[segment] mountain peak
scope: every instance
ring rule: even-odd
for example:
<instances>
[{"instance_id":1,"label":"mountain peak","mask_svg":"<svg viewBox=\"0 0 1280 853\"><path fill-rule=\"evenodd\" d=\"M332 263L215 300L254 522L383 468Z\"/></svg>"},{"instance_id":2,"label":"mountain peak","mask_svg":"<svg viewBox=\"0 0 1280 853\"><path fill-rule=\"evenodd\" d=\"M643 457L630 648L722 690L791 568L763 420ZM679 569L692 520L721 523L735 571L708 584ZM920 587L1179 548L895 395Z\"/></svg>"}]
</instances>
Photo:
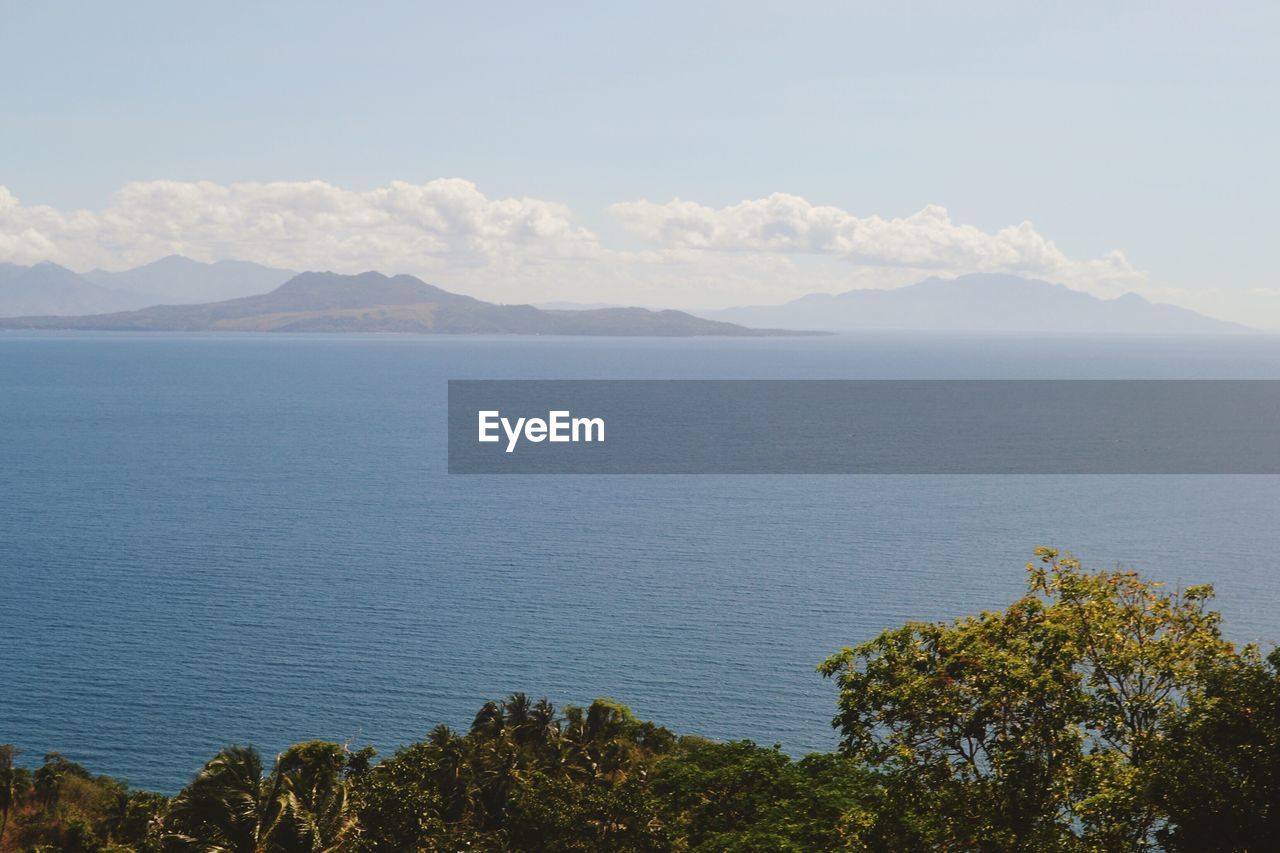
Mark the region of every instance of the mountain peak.
<instances>
[{"instance_id":1,"label":"mountain peak","mask_svg":"<svg viewBox=\"0 0 1280 853\"><path fill-rule=\"evenodd\" d=\"M137 272L147 270L158 271L162 270L169 271L174 271L200 267L211 266L210 264L203 263L179 254L169 254L135 268L129 272Z\"/></svg>"},{"instance_id":2,"label":"mountain peak","mask_svg":"<svg viewBox=\"0 0 1280 853\"><path fill-rule=\"evenodd\" d=\"M478 302L470 297L446 291L408 275L390 276L374 271L348 275L327 271L307 271L294 276L267 295L308 304L311 310L318 306L329 308L348 308L431 303L454 304Z\"/></svg>"},{"instance_id":3,"label":"mountain peak","mask_svg":"<svg viewBox=\"0 0 1280 853\"><path fill-rule=\"evenodd\" d=\"M139 303L128 296L103 287L56 263L45 261L27 267L19 265L0 264L0 316L45 315L84 313L88 311L108 311L136 307Z\"/></svg>"},{"instance_id":4,"label":"mountain peak","mask_svg":"<svg viewBox=\"0 0 1280 853\"><path fill-rule=\"evenodd\" d=\"M170 254L139 267L117 272L97 270L85 275L87 279L99 285L136 294L146 300L141 304L192 304L262 294L278 286L295 274L292 270L274 269L250 262L236 261L201 262L179 254Z\"/></svg>"}]
</instances>

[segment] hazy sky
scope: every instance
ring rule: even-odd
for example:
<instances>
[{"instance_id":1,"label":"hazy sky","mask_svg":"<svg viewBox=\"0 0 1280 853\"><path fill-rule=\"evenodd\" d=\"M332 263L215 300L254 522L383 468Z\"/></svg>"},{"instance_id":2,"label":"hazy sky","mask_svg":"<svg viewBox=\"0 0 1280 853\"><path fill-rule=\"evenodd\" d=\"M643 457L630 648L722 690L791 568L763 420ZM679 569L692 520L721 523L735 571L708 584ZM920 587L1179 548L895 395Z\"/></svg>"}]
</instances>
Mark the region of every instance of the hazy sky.
<instances>
[{"instance_id":1,"label":"hazy sky","mask_svg":"<svg viewBox=\"0 0 1280 853\"><path fill-rule=\"evenodd\" d=\"M509 301L559 299L695 306L778 301L809 291L904 283L927 275L998 269L1053 279L1107 295L1128 289L1215 313L1280 326L1280 165L1280 5L1201 3L944 3L440 3L35 3L2 1L4 42L0 64L0 260L120 268L178 251L202 260L235 257L297 267L415 271L449 288Z\"/></svg>"}]
</instances>

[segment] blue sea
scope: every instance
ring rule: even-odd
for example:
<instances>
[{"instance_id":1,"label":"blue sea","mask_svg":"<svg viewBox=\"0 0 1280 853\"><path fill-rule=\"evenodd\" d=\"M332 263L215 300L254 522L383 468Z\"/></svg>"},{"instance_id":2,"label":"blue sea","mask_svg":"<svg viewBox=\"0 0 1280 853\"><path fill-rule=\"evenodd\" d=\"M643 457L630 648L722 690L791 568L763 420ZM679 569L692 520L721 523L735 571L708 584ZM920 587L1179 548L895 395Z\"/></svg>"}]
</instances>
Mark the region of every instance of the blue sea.
<instances>
[{"instance_id":1,"label":"blue sea","mask_svg":"<svg viewBox=\"0 0 1280 853\"><path fill-rule=\"evenodd\" d=\"M1003 605L1020 592L1030 551L1041 544L1071 550L1093 567L1129 566L1176 584L1214 582L1231 637L1267 644L1280 637L1280 478L1264 476L818 476L451 476L445 473L446 380L476 378L1280 378L1280 338L981 337L895 334L773 339L631 339L193 334L0 333L0 740L21 746L29 763L51 750L140 786L173 793L223 744L250 742L269 754L297 740L320 738L393 750L442 722L465 728L482 702L517 690L565 704L610 695L677 731L779 744L794 753L833 747L834 688L813 671L824 656L908 619L941 619Z\"/></svg>"}]
</instances>

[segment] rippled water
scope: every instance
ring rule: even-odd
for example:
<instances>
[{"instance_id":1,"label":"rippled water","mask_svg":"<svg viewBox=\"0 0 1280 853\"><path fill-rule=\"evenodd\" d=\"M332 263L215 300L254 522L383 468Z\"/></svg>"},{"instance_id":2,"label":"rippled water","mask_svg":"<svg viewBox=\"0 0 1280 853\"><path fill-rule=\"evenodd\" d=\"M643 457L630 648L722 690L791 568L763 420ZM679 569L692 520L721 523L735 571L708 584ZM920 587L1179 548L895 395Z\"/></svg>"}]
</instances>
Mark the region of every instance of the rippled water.
<instances>
[{"instance_id":1,"label":"rippled water","mask_svg":"<svg viewBox=\"0 0 1280 853\"><path fill-rule=\"evenodd\" d=\"M31 761L50 749L138 785L174 791L221 745L248 741L269 752L307 737L373 743L384 750L421 736L438 721L464 727L481 702L517 689L565 703L608 694L681 731L781 743L792 752L830 747L834 691L813 670L826 654L909 618L942 618L1002 604L1021 589L1023 564L1036 544L1067 547L1098 567L1123 563L1176 582L1215 582L1231 635L1242 640L1279 638L1280 477L450 477L444 473L445 380L452 378L959 378L986 377L1280 378L1280 341L1269 337L1200 340L876 336L758 340L700 340L10 333L0 339L0 739L22 745Z\"/></svg>"}]
</instances>

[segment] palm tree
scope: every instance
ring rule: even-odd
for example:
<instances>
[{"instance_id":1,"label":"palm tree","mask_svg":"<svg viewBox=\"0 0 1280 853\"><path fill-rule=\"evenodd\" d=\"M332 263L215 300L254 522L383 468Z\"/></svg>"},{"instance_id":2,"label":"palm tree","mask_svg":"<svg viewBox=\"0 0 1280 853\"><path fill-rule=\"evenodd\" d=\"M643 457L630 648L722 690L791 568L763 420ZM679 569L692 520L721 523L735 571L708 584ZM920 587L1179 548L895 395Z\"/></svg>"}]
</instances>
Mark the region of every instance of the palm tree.
<instances>
[{"instance_id":1,"label":"palm tree","mask_svg":"<svg viewBox=\"0 0 1280 853\"><path fill-rule=\"evenodd\" d=\"M355 822L342 772L345 759L338 744L311 742L296 745L277 757L274 769L266 775L259 754L252 747L230 746L221 751L173 801L165 816L165 840L171 848L232 853L303 853L336 850L354 832Z\"/></svg>"},{"instance_id":2,"label":"palm tree","mask_svg":"<svg viewBox=\"0 0 1280 853\"><path fill-rule=\"evenodd\" d=\"M355 832L355 814L349 798L349 789L343 775L346 762L346 752L337 744L317 741L297 744L278 757L275 775L283 780L287 811L282 827L287 830L287 844L282 844L283 849L318 852L338 849ZM279 833L278 841L285 842L285 833Z\"/></svg>"},{"instance_id":3,"label":"palm tree","mask_svg":"<svg viewBox=\"0 0 1280 853\"><path fill-rule=\"evenodd\" d=\"M483 705L474 718L470 731L470 736L475 739L495 739L501 736L506 725L504 708L496 702L488 701Z\"/></svg>"},{"instance_id":4,"label":"palm tree","mask_svg":"<svg viewBox=\"0 0 1280 853\"><path fill-rule=\"evenodd\" d=\"M544 698L535 703L526 714L526 719L522 729L518 736L521 742L534 746L541 752L545 752L559 739L560 731L555 706Z\"/></svg>"},{"instance_id":5,"label":"palm tree","mask_svg":"<svg viewBox=\"0 0 1280 853\"><path fill-rule=\"evenodd\" d=\"M510 695L503 705L506 728L510 729L517 742L521 741L528 728L532 706L531 702L526 694L522 692L517 692Z\"/></svg>"},{"instance_id":6,"label":"palm tree","mask_svg":"<svg viewBox=\"0 0 1280 853\"><path fill-rule=\"evenodd\" d=\"M229 746L212 758L185 789L175 797L165 816L166 839L170 846L179 849L199 849L232 853L255 853L264 849L284 811L279 778L265 779L260 755L253 747Z\"/></svg>"},{"instance_id":7,"label":"palm tree","mask_svg":"<svg viewBox=\"0 0 1280 853\"><path fill-rule=\"evenodd\" d=\"M474 811L475 805L472 782L470 745L467 739L455 734L447 725L439 724L429 732L428 742L435 750L436 759L435 784L442 801L441 817L448 823L461 822Z\"/></svg>"},{"instance_id":8,"label":"palm tree","mask_svg":"<svg viewBox=\"0 0 1280 853\"><path fill-rule=\"evenodd\" d=\"M439 748L443 748L454 742L459 737L448 725L441 723L432 728L428 735L428 743Z\"/></svg>"}]
</instances>

